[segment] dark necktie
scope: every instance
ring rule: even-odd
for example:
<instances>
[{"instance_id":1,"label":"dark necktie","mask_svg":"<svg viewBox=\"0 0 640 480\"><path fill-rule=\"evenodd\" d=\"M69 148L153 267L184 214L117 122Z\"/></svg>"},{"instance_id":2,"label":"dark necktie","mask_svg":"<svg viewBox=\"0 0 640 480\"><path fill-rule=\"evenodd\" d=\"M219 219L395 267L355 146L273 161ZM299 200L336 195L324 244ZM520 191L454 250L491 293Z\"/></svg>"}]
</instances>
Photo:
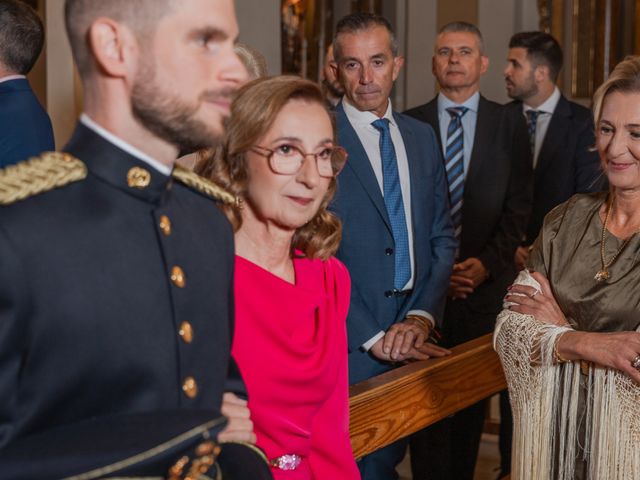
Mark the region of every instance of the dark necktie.
<instances>
[{"instance_id":1,"label":"dark necktie","mask_svg":"<svg viewBox=\"0 0 640 480\"><path fill-rule=\"evenodd\" d=\"M397 159L390 132L388 119L378 119L371 124L380 132L379 145L382 163L383 177L383 189L384 201L390 222L395 245L395 265L394 286L395 290L402 290L411 277L411 271L407 225L398 170Z\"/></svg>"},{"instance_id":2,"label":"dark necktie","mask_svg":"<svg viewBox=\"0 0 640 480\"><path fill-rule=\"evenodd\" d=\"M462 118L469 109L465 107L451 107L446 109L451 117L447 132L445 155L445 165L448 184L451 207L451 215L455 230L455 235L459 240L461 233L463 196L464 190L464 134L462 124Z\"/></svg>"},{"instance_id":3,"label":"dark necktie","mask_svg":"<svg viewBox=\"0 0 640 480\"><path fill-rule=\"evenodd\" d=\"M535 110L526 110L528 131L530 143L531 153L534 160L534 167L535 165L535 144L537 121L539 116L542 112Z\"/></svg>"}]
</instances>

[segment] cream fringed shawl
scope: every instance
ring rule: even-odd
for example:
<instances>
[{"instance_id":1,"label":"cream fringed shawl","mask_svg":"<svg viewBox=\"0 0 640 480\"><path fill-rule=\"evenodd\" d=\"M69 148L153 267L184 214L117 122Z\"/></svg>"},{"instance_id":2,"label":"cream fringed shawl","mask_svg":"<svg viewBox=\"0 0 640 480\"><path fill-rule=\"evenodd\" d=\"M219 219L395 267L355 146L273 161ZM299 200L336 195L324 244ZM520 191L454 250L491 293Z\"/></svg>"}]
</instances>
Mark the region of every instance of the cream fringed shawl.
<instances>
[{"instance_id":1,"label":"cream fringed shawl","mask_svg":"<svg viewBox=\"0 0 640 480\"><path fill-rule=\"evenodd\" d=\"M574 480L576 460L584 459L588 466L587 478L593 480L640 480L640 387L625 375L617 371L596 367L588 367L588 374L582 374L580 362L553 364L554 344L559 335L572 329L537 322L532 316L519 314L506 309L498 316L494 337L494 345L501 359L507 380L514 420L512 480ZM524 270L514 282L539 288L539 284ZM579 424L584 423L584 433L580 434Z\"/></svg>"}]
</instances>

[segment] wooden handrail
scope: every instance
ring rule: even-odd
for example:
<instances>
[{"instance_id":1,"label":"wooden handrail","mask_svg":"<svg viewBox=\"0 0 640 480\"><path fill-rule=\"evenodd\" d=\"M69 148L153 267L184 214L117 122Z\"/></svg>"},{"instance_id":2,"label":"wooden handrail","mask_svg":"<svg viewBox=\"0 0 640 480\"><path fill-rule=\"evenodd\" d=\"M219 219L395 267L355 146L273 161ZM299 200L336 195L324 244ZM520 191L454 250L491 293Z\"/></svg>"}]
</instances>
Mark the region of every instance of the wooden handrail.
<instances>
[{"instance_id":1,"label":"wooden handrail","mask_svg":"<svg viewBox=\"0 0 640 480\"><path fill-rule=\"evenodd\" d=\"M350 436L355 457L359 458L417 431L506 388L505 379L499 359L492 347L490 334L453 348L452 356L411 363L354 385L350 387Z\"/></svg>"}]
</instances>

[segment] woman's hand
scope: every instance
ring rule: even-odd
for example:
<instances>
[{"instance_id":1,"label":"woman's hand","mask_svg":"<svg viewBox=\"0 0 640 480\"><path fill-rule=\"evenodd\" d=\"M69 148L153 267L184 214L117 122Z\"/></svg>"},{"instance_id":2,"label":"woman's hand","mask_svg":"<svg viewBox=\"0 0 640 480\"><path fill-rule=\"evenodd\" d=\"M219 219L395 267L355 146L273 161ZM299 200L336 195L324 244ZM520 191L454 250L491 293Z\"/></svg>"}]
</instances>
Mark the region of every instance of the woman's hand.
<instances>
[{"instance_id":1,"label":"woman's hand","mask_svg":"<svg viewBox=\"0 0 640 480\"><path fill-rule=\"evenodd\" d=\"M569 326L569 323L556 301L551 290L548 280L541 273L534 272L530 275L540 284L541 290L538 290L533 287L529 286L515 284L509 287L509 292L505 300L514 304L508 308L513 311L518 313L531 315L538 321L559 326Z\"/></svg>"},{"instance_id":2,"label":"woman's hand","mask_svg":"<svg viewBox=\"0 0 640 480\"><path fill-rule=\"evenodd\" d=\"M568 360L586 360L602 366L618 370L626 374L633 379L636 383L640 384L640 371L632 366L632 362L640 353L640 333L636 332L583 332L575 331L563 333L558 340L557 351L560 356Z\"/></svg>"},{"instance_id":3,"label":"woman's hand","mask_svg":"<svg viewBox=\"0 0 640 480\"><path fill-rule=\"evenodd\" d=\"M568 331L559 337L556 350L560 357L570 361L585 360L601 366L616 369L626 374L640 385L640 371L632 366L632 362L640 353L640 332L613 332L609 333L572 331ZM567 320L552 294L549 283L542 274L535 272L531 275L540 285L541 291L529 286L519 285L512 285L505 300L515 304L508 308L518 313L531 315L538 321L559 326L570 326Z\"/></svg>"}]
</instances>

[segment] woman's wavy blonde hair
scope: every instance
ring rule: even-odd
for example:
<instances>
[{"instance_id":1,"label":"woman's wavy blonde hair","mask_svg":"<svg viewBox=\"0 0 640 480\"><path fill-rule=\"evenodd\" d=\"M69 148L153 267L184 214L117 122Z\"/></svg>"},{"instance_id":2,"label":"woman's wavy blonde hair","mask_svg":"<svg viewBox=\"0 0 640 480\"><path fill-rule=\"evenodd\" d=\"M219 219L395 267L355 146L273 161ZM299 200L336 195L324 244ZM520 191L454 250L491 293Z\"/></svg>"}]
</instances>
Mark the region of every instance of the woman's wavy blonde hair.
<instances>
[{"instance_id":1,"label":"woman's wavy blonde hair","mask_svg":"<svg viewBox=\"0 0 640 480\"><path fill-rule=\"evenodd\" d=\"M640 93L640 56L627 56L624 60L617 64L607 80L598 88L593 97L593 111L594 123L597 131L599 122L602 114L602 110L606 96L614 92L629 93Z\"/></svg>"},{"instance_id":2,"label":"woman's wavy blonde hair","mask_svg":"<svg viewBox=\"0 0 640 480\"><path fill-rule=\"evenodd\" d=\"M288 102L295 99L319 104L325 109L332 123L335 142L335 124L332 115L327 109L321 87L315 83L293 75L257 78L240 89L232 104L230 120L227 126L227 136L222 148L212 153L198 165L197 173L213 181L241 199L245 196L247 188L247 171L246 152L260 141L271 127L279 113ZM296 230L292 240L291 250L292 256L296 250L302 251L307 258L319 258L325 260L335 253L341 240L341 223L327 208L335 192L336 182L335 177L331 179L327 193L316 214L308 223ZM241 205L223 205L222 208L237 232L242 223Z\"/></svg>"}]
</instances>

